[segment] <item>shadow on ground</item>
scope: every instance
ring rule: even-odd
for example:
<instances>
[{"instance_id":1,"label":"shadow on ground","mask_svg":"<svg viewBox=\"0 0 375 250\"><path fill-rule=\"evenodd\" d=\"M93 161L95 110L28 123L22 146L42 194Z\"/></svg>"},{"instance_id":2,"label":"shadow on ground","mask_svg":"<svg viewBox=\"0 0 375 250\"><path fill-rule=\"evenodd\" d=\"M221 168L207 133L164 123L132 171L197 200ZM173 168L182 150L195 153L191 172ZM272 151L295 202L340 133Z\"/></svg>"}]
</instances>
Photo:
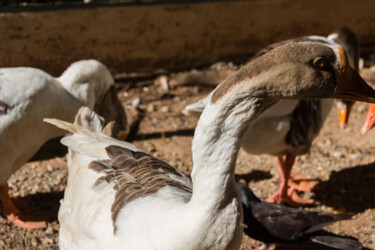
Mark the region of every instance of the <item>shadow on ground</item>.
<instances>
[{"instance_id":1,"label":"shadow on ground","mask_svg":"<svg viewBox=\"0 0 375 250\"><path fill-rule=\"evenodd\" d=\"M17 208L21 210L24 214L26 219L32 221L42 221L40 220L52 221L57 220L57 216L60 205L60 201L63 197L64 193L65 192L61 191L57 192L43 193L30 194L23 197L19 197L12 199Z\"/></svg>"},{"instance_id":2,"label":"shadow on ground","mask_svg":"<svg viewBox=\"0 0 375 250\"><path fill-rule=\"evenodd\" d=\"M175 136L193 136L195 131L195 129L182 129L180 130L172 131L158 132L145 134L139 133L132 141L148 140L152 139L169 138Z\"/></svg>"},{"instance_id":3,"label":"shadow on ground","mask_svg":"<svg viewBox=\"0 0 375 250\"><path fill-rule=\"evenodd\" d=\"M375 208L375 199L374 195L375 185L375 162L367 165L356 166L336 172L336 171L331 172L329 180L319 183L316 187L315 194L313 197L314 200L319 201L322 205L326 205L342 211L353 212L357 213L365 211L367 209Z\"/></svg>"},{"instance_id":4,"label":"shadow on ground","mask_svg":"<svg viewBox=\"0 0 375 250\"><path fill-rule=\"evenodd\" d=\"M235 177L236 182L242 180L243 180L247 183L249 183L251 181L259 181L268 179L272 178L272 176L268 171L254 170L249 173L245 174L236 174Z\"/></svg>"}]
</instances>

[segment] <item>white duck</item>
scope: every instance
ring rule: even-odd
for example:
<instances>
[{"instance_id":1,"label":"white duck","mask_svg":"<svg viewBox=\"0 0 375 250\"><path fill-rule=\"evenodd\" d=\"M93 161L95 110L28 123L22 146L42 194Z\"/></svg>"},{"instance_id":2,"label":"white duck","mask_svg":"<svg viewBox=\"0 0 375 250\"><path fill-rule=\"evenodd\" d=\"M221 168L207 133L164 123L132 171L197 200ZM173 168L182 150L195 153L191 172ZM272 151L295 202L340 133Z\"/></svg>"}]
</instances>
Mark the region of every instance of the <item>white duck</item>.
<instances>
[{"instance_id":1,"label":"white duck","mask_svg":"<svg viewBox=\"0 0 375 250\"><path fill-rule=\"evenodd\" d=\"M279 190L267 200L271 202L284 203L294 206L299 206L310 205L314 201L302 199L294 190L309 191L316 185L317 181L310 181L298 173L295 183L290 175L296 156L307 153L313 140L318 134L332 107L333 100L329 99L317 99L315 100L282 100L275 104L262 114L254 125L246 131L241 144L242 149L249 154L269 154L277 156L278 169L281 181ZM290 43L312 41L339 47L342 47L348 51L349 63L353 68L358 69L358 45L356 42L355 36L350 30L343 28L332 34L328 38L321 36L309 36L292 39L272 44L257 53L250 61L266 53L279 46ZM205 98L197 102L187 106L182 112L186 114L201 113L213 94L215 89ZM338 110L341 124L346 126L348 111L353 103L350 101L344 101L338 100ZM289 185L293 186L288 191Z\"/></svg>"},{"instance_id":2,"label":"white duck","mask_svg":"<svg viewBox=\"0 0 375 250\"><path fill-rule=\"evenodd\" d=\"M74 116L79 108L84 105L94 109L110 121L114 120L118 121L119 134L126 129L126 116L121 104L117 98L115 91L113 78L107 68L101 63L95 60L84 60L72 64L58 79L38 69L22 67L14 68L0 68L0 139L1 143L0 152L0 201L2 205L4 214L14 223L18 226L26 228L39 228L45 226L45 222L26 222L22 220L22 214L13 204L8 193L7 178L31 158L46 141L52 138L64 135L64 131L43 122L42 119L46 117L53 117L73 121Z\"/></svg>"},{"instance_id":3,"label":"white duck","mask_svg":"<svg viewBox=\"0 0 375 250\"><path fill-rule=\"evenodd\" d=\"M101 128L99 118L84 108L76 120L76 125L53 119L45 119L49 122L75 133L62 139L62 143L69 147L68 163L69 171L68 183L59 213L60 230L59 241L60 249L236 249L240 246L242 235L242 211L234 177L235 164L243 133L253 124L261 113L281 99L314 98L323 97L346 98L365 101L375 101L375 91L371 88L350 68L345 54L342 49L310 42L283 45L250 62L222 83L216 90L202 114L197 126L192 146L194 167L190 179L162 161L141 151L133 145L113 139L100 133Z\"/></svg>"}]
</instances>

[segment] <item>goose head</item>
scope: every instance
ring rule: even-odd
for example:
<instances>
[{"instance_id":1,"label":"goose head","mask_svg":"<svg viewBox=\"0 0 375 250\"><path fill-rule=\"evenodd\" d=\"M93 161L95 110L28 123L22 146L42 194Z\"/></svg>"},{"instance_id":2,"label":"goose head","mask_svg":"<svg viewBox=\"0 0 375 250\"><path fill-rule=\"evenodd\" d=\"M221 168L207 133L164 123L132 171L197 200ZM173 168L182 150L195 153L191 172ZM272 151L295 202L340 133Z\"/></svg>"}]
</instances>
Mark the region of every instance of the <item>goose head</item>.
<instances>
[{"instance_id":1,"label":"goose head","mask_svg":"<svg viewBox=\"0 0 375 250\"><path fill-rule=\"evenodd\" d=\"M300 42L298 43L288 43L280 46L250 61L240 69L225 80L217 87L205 108L198 122L192 146L194 165L199 166L202 158L212 154L216 149L219 153L216 160L220 162L231 161L227 164L233 167L236 163L227 155L235 155L240 146L243 134L256 120L264 111L282 99L297 100L324 98L330 98L354 101L375 102L375 91L350 67L345 51L341 48L317 42ZM210 154L203 150L204 145L210 145ZM197 170L193 170L192 177L194 181Z\"/></svg>"},{"instance_id":2,"label":"goose head","mask_svg":"<svg viewBox=\"0 0 375 250\"><path fill-rule=\"evenodd\" d=\"M98 61L92 59L90 60L83 60L73 63L58 79L64 88L80 101L81 101L83 106L88 106L105 119L105 121L116 121L111 134L120 138L127 132L127 120L126 115L121 103L118 99L116 92L115 93L114 81L107 67Z\"/></svg>"},{"instance_id":3,"label":"goose head","mask_svg":"<svg viewBox=\"0 0 375 250\"><path fill-rule=\"evenodd\" d=\"M344 49L347 54L349 63L352 68L357 72L359 72L359 68L358 64L359 60L359 46L358 41L355 34L349 29L344 27L336 31L328 36L327 38L332 41L340 45ZM354 103L353 101L341 100L337 100L336 104L341 128L346 128L351 109Z\"/></svg>"},{"instance_id":4,"label":"goose head","mask_svg":"<svg viewBox=\"0 0 375 250\"><path fill-rule=\"evenodd\" d=\"M223 103L227 105L226 109L230 109L229 102L235 105L235 101L231 102L225 99L230 98L242 99L245 100L250 97L269 101L271 105L281 99L299 99L332 98L353 101L375 102L375 91L360 77L356 71L351 68L346 53L342 48L314 42L302 42L300 43L291 43L280 46L261 56L256 60L251 61L243 67L236 73L223 82L216 90L211 99L210 104Z\"/></svg>"}]
</instances>

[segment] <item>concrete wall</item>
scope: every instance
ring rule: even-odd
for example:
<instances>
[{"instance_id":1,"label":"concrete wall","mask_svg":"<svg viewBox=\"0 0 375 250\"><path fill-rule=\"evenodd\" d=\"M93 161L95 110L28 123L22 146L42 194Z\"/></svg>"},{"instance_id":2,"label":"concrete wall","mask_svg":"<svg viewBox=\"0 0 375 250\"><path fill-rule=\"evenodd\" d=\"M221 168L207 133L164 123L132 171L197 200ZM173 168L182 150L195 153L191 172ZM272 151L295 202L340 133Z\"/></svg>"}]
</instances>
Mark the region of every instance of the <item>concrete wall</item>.
<instances>
[{"instance_id":1,"label":"concrete wall","mask_svg":"<svg viewBox=\"0 0 375 250\"><path fill-rule=\"evenodd\" d=\"M206 65L221 59L244 60L256 51L269 43L292 37L313 34L325 35L342 26L348 27L358 34L362 49L367 51L375 48L375 1L371 0L254 0L250 1L212 2L202 3L140 5L61 10L56 10L25 12L0 12L0 67L19 66L31 66L41 68L52 74L59 74L72 62L80 59L95 58L108 65L112 72L146 71L159 68L172 69L170 70Z\"/></svg>"}]
</instances>

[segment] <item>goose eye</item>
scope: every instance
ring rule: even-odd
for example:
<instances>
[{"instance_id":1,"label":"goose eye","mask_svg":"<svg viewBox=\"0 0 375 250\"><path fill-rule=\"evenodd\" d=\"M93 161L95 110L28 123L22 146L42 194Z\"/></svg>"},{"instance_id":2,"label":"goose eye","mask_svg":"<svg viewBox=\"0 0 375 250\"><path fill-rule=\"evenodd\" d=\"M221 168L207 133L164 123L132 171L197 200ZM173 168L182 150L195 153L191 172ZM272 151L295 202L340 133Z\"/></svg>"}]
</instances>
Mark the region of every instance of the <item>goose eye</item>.
<instances>
[{"instance_id":1,"label":"goose eye","mask_svg":"<svg viewBox=\"0 0 375 250\"><path fill-rule=\"evenodd\" d=\"M328 63L326 59L322 57L317 57L319 58L314 59L313 64L315 68L320 69L324 69L327 65Z\"/></svg>"}]
</instances>

